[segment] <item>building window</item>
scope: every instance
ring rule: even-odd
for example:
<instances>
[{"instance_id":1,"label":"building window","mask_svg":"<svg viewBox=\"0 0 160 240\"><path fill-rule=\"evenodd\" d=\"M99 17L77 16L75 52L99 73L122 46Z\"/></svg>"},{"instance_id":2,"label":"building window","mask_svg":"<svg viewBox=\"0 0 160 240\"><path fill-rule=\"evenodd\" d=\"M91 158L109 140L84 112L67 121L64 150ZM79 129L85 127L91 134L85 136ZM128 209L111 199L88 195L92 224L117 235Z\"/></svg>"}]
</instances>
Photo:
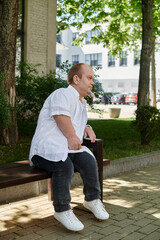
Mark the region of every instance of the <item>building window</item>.
<instances>
[{"instance_id":1,"label":"building window","mask_svg":"<svg viewBox=\"0 0 160 240\"><path fill-rule=\"evenodd\" d=\"M100 30L95 30L93 31L89 30L91 31L86 31L87 37L86 35L85 43L87 44L91 44L91 40L96 37L96 36L100 34Z\"/></svg>"},{"instance_id":2,"label":"building window","mask_svg":"<svg viewBox=\"0 0 160 240\"><path fill-rule=\"evenodd\" d=\"M124 88L124 83L122 82L118 82L118 88Z\"/></svg>"},{"instance_id":3,"label":"building window","mask_svg":"<svg viewBox=\"0 0 160 240\"><path fill-rule=\"evenodd\" d=\"M127 51L123 51L122 50L121 57L119 65L122 66L127 66Z\"/></svg>"},{"instance_id":4,"label":"building window","mask_svg":"<svg viewBox=\"0 0 160 240\"><path fill-rule=\"evenodd\" d=\"M61 44L62 42L62 35L61 34L57 34L56 37L56 42L57 42Z\"/></svg>"},{"instance_id":5,"label":"building window","mask_svg":"<svg viewBox=\"0 0 160 240\"><path fill-rule=\"evenodd\" d=\"M131 91L133 92L137 92L138 90L138 79L137 82L131 82Z\"/></svg>"},{"instance_id":6,"label":"building window","mask_svg":"<svg viewBox=\"0 0 160 240\"><path fill-rule=\"evenodd\" d=\"M139 65L140 63L140 57L141 51L139 50L140 51L135 51L134 54L134 65Z\"/></svg>"},{"instance_id":7,"label":"building window","mask_svg":"<svg viewBox=\"0 0 160 240\"><path fill-rule=\"evenodd\" d=\"M60 66L61 64L61 55L60 54L56 54L56 67Z\"/></svg>"},{"instance_id":8,"label":"building window","mask_svg":"<svg viewBox=\"0 0 160 240\"><path fill-rule=\"evenodd\" d=\"M108 67L115 66L115 56L108 55Z\"/></svg>"},{"instance_id":9,"label":"building window","mask_svg":"<svg viewBox=\"0 0 160 240\"><path fill-rule=\"evenodd\" d=\"M76 64L79 63L79 55L72 55L72 64Z\"/></svg>"},{"instance_id":10,"label":"building window","mask_svg":"<svg viewBox=\"0 0 160 240\"><path fill-rule=\"evenodd\" d=\"M124 83L122 82L118 82L118 91L120 92L124 92Z\"/></svg>"},{"instance_id":11,"label":"building window","mask_svg":"<svg viewBox=\"0 0 160 240\"><path fill-rule=\"evenodd\" d=\"M138 82L131 82L131 88L138 88Z\"/></svg>"},{"instance_id":12,"label":"building window","mask_svg":"<svg viewBox=\"0 0 160 240\"><path fill-rule=\"evenodd\" d=\"M98 53L94 54L86 54L85 57L85 63L93 67L98 67L96 66L101 67L102 67L102 53Z\"/></svg>"},{"instance_id":13,"label":"building window","mask_svg":"<svg viewBox=\"0 0 160 240\"><path fill-rule=\"evenodd\" d=\"M72 33L72 43L73 47L75 45L77 45L73 43L75 39L79 36L79 32L76 32Z\"/></svg>"}]
</instances>

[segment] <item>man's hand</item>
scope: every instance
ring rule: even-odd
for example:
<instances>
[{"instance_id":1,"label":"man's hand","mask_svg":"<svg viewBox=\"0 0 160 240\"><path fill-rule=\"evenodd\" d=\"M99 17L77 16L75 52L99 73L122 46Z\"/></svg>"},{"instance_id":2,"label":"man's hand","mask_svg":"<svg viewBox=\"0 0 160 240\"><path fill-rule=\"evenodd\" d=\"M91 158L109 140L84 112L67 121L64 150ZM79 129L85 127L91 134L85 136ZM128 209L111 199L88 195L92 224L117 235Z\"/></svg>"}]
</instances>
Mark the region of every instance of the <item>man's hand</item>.
<instances>
[{"instance_id":1,"label":"man's hand","mask_svg":"<svg viewBox=\"0 0 160 240\"><path fill-rule=\"evenodd\" d=\"M90 126L86 126L84 132L84 138L86 138L88 136L90 138L91 142L95 142L96 136L93 130Z\"/></svg>"},{"instance_id":2,"label":"man's hand","mask_svg":"<svg viewBox=\"0 0 160 240\"><path fill-rule=\"evenodd\" d=\"M67 139L68 143L68 148L71 150L80 150L81 148L81 142L78 136L76 135L75 130L72 124L70 117L69 117L65 115L55 115L54 118L59 128Z\"/></svg>"},{"instance_id":3,"label":"man's hand","mask_svg":"<svg viewBox=\"0 0 160 240\"><path fill-rule=\"evenodd\" d=\"M81 142L79 138L75 135L75 136L67 138L68 142L68 148L71 150L80 150L81 148Z\"/></svg>"}]
</instances>

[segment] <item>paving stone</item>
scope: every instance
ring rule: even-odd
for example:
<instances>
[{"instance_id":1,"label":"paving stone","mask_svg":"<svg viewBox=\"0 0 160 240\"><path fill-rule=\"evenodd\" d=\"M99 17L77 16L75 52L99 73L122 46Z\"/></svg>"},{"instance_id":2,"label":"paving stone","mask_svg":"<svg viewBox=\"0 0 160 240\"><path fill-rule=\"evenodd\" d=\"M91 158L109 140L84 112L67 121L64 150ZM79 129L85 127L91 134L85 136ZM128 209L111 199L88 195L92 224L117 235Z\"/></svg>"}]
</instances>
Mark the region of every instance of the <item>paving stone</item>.
<instances>
[{"instance_id":1,"label":"paving stone","mask_svg":"<svg viewBox=\"0 0 160 240\"><path fill-rule=\"evenodd\" d=\"M121 213L119 214L118 214L112 217L114 219L119 221L123 220L127 218L127 215L125 213Z\"/></svg>"},{"instance_id":2,"label":"paving stone","mask_svg":"<svg viewBox=\"0 0 160 240\"><path fill-rule=\"evenodd\" d=\"M30 234L27 234L29 235L23 236L21 238L21 235L19 239L22 240L32 240L30 239L34 240L39 238L39 235L34 233ZM13 237L13 239L14 239L14 238Z\"/></svg>"},{"instance_id":3,"label":"paving stone","mask_svg":"<svg viewBox=\"0 0 160 240\"><path fill-rule=\"evenodd\" d=\"M138 213L134 214L133 214L129 216L129 218L134 220L137 221L146 217L146 214L141 212Z\"/></svg>"},{"instance_id":4,"label":"paving stone","mask_svg":"<svg viewBox=\"0 0 160 240\"><path fill-rule=\"evenodd\" d=\"M151 239L156 240L160 240L160 232L154 232L152 233L147 236L142 239L144 240L153 240Z\"/></svg>"},{"instance_id":5,"label":"paving stone","mask_svg":"<svg viewBox=\"0 0 160 240\"><path fill-rule=\"evenodd\" d=\"M154 225L160 226L160 220L159 219L153 222L151 223ZM159 229L160 231L160 228Z\"/></svg>"},{"instance_id":6,"label":"paving stone","mask_svg":"<svg viewBox=\"0 0 160 240\"><path fill-rule=\"evenodd\" d=\"M136 231L139 230L139 227L134 225L130 225L126 226L126 227L119 230L120 233L124 233L128 234Z\"/></svg>"},{"instance_id":7,"label":"paving stone","mask_svg":"<svg viewBox=\"0 0 160 240\"><path fill-rule=\"evenodd\" d=\"M159 209L153 207L151 208L150 208L144 211L144 213L149 214L151 214L157 212Z\"/></svg>"},{"instance_id":8,"label":"paving stone","mask_svg":"<svg viewBox=\"0 0 160 240\"><path fill-rule=\"evenodd\" d=\"M44 236L49 234L50 233L56 232L59 228L56 226L50 226L52 227L45 228L38 231L38 233L40 236Z\"/></svg>"},{"instance_id":9,"label":"paving stone","mask_svg":"<svg viewBox=\"0 0 160 240\"><path fill-rule=\"evenodd\" d=\"M152 214L153 216L154 217L160 219L160 211L158 212L156 212Z\"/></svg>"},{"instance_id":10,"label":"paving stone","mask_svg":"<svg viewBox=\"0 0 160 240\"><path fill-rule=\"evenodd\" d=\"M146 225L145 227L139 229L139 232L146 233L144 234L149 234L157 230L158 228L158 226L152 224L148 224L150 225Z\"/></svg>"},{"instance_id":11,"label":"paving stone","mask_svg":"<svg viewBox=\"0 0 160 240\"><path fill-rule=\"evenodd\" d=\"M99 232L100 227L96 226L92 226L94 225L90 226L86 228L82 229L84 230L80 232L82 233L80 234L84 235L88 235L92 232Z\"/></svg>"},{"instance_id":12,"label":"paving stone","mask_svg":"<svg viewBox=\"0 0 160 240\"><path fill-rule=\"evenodd\" d=\"M133 214L141 212L141 209L137 207L134 207L128 210L128 213L132 213Z\"/></svg>"},{"instance_id":13,"label":"paving stone","mask_svg":"<svg viewBox=\"0 0 160 240\"><path fill-rule=\"evenodd\" d=\"M124 228L124 227L129 225L133 223L134 223L134 221L129 219L125 219L121 221L118 221L114 224L122 228Z\"/></svg>"},{"instance_id":14,"label":"paving stone","mask_svg":"<svg viewBox=\"0 0 160 240\"><path fill-rule=\"evenodd\" d=\"M136 232L134 232L130 234L123 238L121 239L126 240L139 240L144 239L144 238L146 235ZM150 240L152 240L151 238Z\"/></svg>"},{"instance_id":15,"label":"paving stone","mask_svg":"<svg viewBox=\"0 0 160 240\"><path fill-rule=\"evenodd\" d=\"M135 221L135 223L134 224L141 227L145 226L153 222L153 220L145 218L141 219L139 221Z\"/></svg>"},{"instance_id":16,"label":"paving stone","mask_svg":"<svg viewBox=\"0 0 160 240\"><path fill-rule=\"evenodd\" d=\"M122 239L122 237L120 233L113 233L109 235L108 235L103 238L100 239L102 240L117 240Z\"/></svg>"},{"instance_id":17,"label":"paving stone","mask_svg":"<svg viewBox=\"0 0 160 240\"><path fill-rule=\"evenodd\" d=\"M89 236L84 236L79 239L84 240L91 240L89 239L94 240L98 240L103 238L105 236L103 235L95 232L88 235ZM75 239L76 238L72 239L75 240ZM69 238L68 240L70 240Z\"/></svg>"},{"instance_id":18,"label":"paving stone","mask_svg":"<svg viewBox=\"0 0 160 240\"><path fill-rule=\"evenodd\" d=\"M99 230L98 232L101 234L102 234L106 235L104 234L108 235L106 234L110 235L110 234L115 232L121 229L119 228L121 227L119 227L112 225L110 226L109 226Z\"/></svg>"}]
</instances>

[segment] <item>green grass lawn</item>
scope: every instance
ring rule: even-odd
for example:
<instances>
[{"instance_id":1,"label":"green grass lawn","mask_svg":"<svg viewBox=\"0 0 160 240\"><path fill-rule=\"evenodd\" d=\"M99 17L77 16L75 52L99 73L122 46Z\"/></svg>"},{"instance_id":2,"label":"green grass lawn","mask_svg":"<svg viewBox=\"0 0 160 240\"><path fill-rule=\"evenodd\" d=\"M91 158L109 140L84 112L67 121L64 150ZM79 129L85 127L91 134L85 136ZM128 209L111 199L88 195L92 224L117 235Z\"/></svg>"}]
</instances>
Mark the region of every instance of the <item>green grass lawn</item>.
<instances>
[{"instance_id":1,"label":"green grass lawn","mask_svg":"<svg viewBox=\"0 0 160 240\"><path fill-rule=\"evenodd\" d=\"M152 142L150 146L140 146L140 137L137 131L133 128L131 119L107 119L105 120L89 120L88 123L92 126L95 131L97 138L100 138L104 140L103 147L104 145L103 152L103 157L106 159L113 160L118 158L136 155L153 151L156 151L160 149L160 135ZM30 145L34 129L33 123L32 125L27 127L24 125L19 127L20 137L18 144L14 146L0 146L0 164L7 162L18 161L28 159Z\"/></svg>"},{"instance_id":2,"label":"green grass lawn","mask_svg":"<svg viewBox=\"0 0 160 240\"><path fill-rule=\"evenodd\" d=\"M96 137L99 138L103 139L103 157L106 159L113 160L118 158L131 156L158 150L160 149L160 135L152 142L150 146L142 146L140 143L140 138L139 134L132 125L133 120L129 119L108 119L106 120L90 120L89 123L94 129L96 134Z\"/></svg>"}]
</instances>

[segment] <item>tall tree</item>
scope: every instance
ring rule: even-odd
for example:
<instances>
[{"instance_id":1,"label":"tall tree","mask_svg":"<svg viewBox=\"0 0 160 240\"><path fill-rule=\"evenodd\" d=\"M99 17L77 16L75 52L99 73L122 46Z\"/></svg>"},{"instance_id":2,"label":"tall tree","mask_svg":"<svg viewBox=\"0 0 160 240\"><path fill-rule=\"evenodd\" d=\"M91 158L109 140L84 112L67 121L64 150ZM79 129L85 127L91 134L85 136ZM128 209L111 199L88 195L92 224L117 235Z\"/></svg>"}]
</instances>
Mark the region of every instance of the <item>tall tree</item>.
<instances>
[{"instance_id":1,"label":"tall tree","mask_svg":"<svg viewBox=\"0 0 160 240\"><path fill-rule=\"evenodd\" d=\"M1 74L0 83L0 90L4 97L2 102L0 104L1 109L4 102L8 106L7 117L8 121L6 122L3 116L3 111L1 111L0 122L0 144L8 145L17 143L18 137L16 117L15 104L15 69L16 47L16 35L17 31L18 13L18 0L0 0L0 76Z\"/></svg>"},{"instance_id":2,"label":"tall tree","mask_svg":"<svg viewBox=\"0 0 160 240\"><path fill-rule=\"evenodd\" d=\"M142 48L141 55L140 74L139 78L138 97L138 106L141 105L149 105L149 86L150 72L150 68L151 56L153 49L153 4L154 0L142 0L142 14L143 18L142 25Z\"/></svg>"}]
</instances>

